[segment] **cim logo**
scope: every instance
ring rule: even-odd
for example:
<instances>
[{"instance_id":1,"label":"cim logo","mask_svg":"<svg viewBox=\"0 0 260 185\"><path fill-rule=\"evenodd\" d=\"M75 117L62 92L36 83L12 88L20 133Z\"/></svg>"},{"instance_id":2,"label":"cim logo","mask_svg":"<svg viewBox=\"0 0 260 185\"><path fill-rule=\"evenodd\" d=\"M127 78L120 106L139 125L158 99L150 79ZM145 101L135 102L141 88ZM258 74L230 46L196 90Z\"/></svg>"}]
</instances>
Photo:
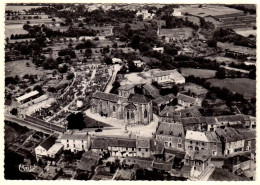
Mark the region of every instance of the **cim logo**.
<instances>
[{"instance_id":1,"label":"cim logo","mask_svg":"<svg viewBox=\"0 0 260 185\"><path fill-rule=\"evenodd\" d=\"M18 166L20 172L32 172L34 168L35 169L36 168L35 164L34 166L21 164Z\"/></svg>"}]
</instances>

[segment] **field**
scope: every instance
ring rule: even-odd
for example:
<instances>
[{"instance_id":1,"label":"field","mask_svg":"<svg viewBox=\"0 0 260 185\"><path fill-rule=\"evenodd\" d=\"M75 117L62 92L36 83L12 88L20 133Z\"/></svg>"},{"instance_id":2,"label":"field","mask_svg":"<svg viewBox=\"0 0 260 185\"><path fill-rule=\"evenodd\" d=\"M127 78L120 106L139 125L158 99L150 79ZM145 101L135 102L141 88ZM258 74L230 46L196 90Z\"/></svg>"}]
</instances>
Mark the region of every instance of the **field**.
<instances>
[{"instance_id":1,"label":"field","mask_svg":"<svg viewBox=\"0 0 260 185\"><path fill-rule=\"evenodd\" d=\"M181 74L185 77L190 76L188 75L192 75L196 77L205 78L211 78L215 77L215 75L216 71L214 70L203 69L187 68L181 68Z\"/></svg>"},{"instance_id":2,"label":"field","mask_svg":"<svg viewBox=\"0 0 260 185\"><path fill-rule=\"evenodd\" d=\"M256 49L254 49L247 47L239 46L232 44L234 43L229 43L217 42L217 46L223 49L228 49L232 51L237 52L243 53L251 55L256 55Z\"/></svg>"},{"instance_id":3,"label":"field","mask_svg":"<svg viewBox=\"0 0 260 185\"><path fill-rule=\"evenodd\" d=\"M205 96L208 91L207 89L203 88L203 87L193 83L185 83L183 86L185 91L189 91L189 90L195 94L200 97L205 97Z\"/></svg>"},{"instance_id":4,"label":"field","mask_svg":"<svg viewBox=\"0 0 260 185\"><path fill-rule=\"evenodd\" d=\"M237 29L233 29L236 33L241 35L247 37L252 34L252 35L256 36L256 30L254 30L250 28L235 28Z\"/></svg>"},{"instance_id":5,"label":"field","mask_svg":"<svg viewBox=\"0 0 260 185\"><path fill-rule=\"evenodd\" d=\"M25 34L29 33L27 31L23 29L23 25L21 24L12 24L10 25L5 25L5 37L9 37L9 39L11 35L14 34L14 35L17 34Z\"/></svg>"},{"instance_id":6,"label":"field","mask_svg":"<svg viewBox=\"0 0 260 185\"><path fill-rule=\"evenodd\" d=\"M226 7L217 5L207 5L203 7L199 8L197 7L200 5L191 5L189 6L185 6L177 9L177 10L183 12L181 13L186 13L186 12L192 15L203 17L209 16L209 15L213 16L229 14L238 13L243 13L242 11L231 8Z\"/></svg>"},{"instance_id":7,"label":"field","mask_svg":"<svg viewBox=\"0 0 260 185\"><path fill-rule=\"evenodd\" d=\"M192 35L193 29L188 27L184 28L180 28L168 29L161 29L160 31L160 35L162 35L174 37L179 38L179 39L184 38L191 37Z\"/></svg>"},{"instance_id":8,"label":"field","mask_svg":"<svg viewBox=\"0 0 260 185\"><path fill-rule=\"evenodd\" d=\"M24 6L18 5L20 6L15 5L13 6L7 5L5 8L5 10L20 11L27 10L31 10L29 9L41 7L43 6Z\"/></svg>"},{"instance_id":9,"label":"field","mask_svg":"<svg viewBox=\"0 0 260 185\"><path fill-rule=\"evenodd\" d=\"M232 63L232 62L236 64L240 64L242 62L239 62L235 59L227 57L217 56L208 56L210 57L205 57L206 59L215 60L219 63L222 63L223 62L227 65Z\"/></svg>"},{"instance_id":10,"label":"field","mask_svg":"<svg viewBox=\"0 0 260 185\"><path fill-rule=\"evenodd\" d=\"M52 70L45 70L40 67L38 68L36 68L34 64L29 60L19 60L15 61L7 62L5 64L5 77L15 76L17 75L21 77L22 77L26 74L30 75L34 75L37 74L38 76L42 76L52 72ZM27 61L30 65L28 68L26 65Z\"/></svg>"},{"instance_id":11,"label":"field","mask_svg":"<svg viewBox=\"0 0 260 185\"><path fill-rule=\"evenodd\" d=\"M234 79L228 78L224 79L210 79L206 81L213 83L212 84L212 85L217 87L224 88L224 87L233 92L239 93L244 95L244 97L248 99L251 98L256 97L256 81L251 79L245 78L236 78Z\"/></svg>"}]
</instances>

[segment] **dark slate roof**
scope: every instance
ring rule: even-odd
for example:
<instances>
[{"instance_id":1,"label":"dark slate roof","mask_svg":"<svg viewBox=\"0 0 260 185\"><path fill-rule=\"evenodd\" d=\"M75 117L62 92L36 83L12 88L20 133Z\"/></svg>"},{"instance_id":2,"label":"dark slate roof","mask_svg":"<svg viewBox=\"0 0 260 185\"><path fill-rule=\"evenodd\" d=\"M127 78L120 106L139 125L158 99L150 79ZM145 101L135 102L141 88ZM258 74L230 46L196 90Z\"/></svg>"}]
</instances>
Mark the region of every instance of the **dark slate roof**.
<instances>
[{"instance_id":1,"label":"dark slate roof","mask_svg":"<svg viewBox=\"0 0 260 185\"><path fill-rule=\"evenodd\" d=\"M138 94L130 94L129 99L128 98L129 102L138 103L142 103L146 104L150 102L151 100L144 95Z\"/></svg>"},{"instance_id":2,"label":"dark slate roof","mask_svg":"<svg viewBox=\"0 0 260 185\"><path fill-rule=\"evenodd\" d=\"M43 141L40 145L42 147L47 150L48 150L54 145L57 138L53 136L49 136L48 138Z\"/></svg>"},{"instance_id":3,"label":"dark slate roof","mask_svg":"<svg viewBox=\"0 0 260 185\"><path fill-rule=\"evenodd\" d=\"M70 140L88 140L88 133L84 132L86 133L78 132L65 132L61 137L61 139Z\"/></svg>"},{"instance_id":4,"label":"dark slate roof","mask_svg":"<svg viewBox=\"0 0 260 185\"><path fill-rule=\"evenodd\" d=\"M136 138L136 147L139 148L150 148L150 139L143 138L142 140L142 138L138 138L137 140Z\"/></svg>"},{"instance_id":5,"label":"dark slate roof","mask_svg":"<svg viewBox=\"0 0 260 185\"><path fill-rule=\"evenodd\" d=\"M237 130L231 127L227 127L224 129L219 128L216 130L216 134L220 137L223 136L226 142L231 142L241 140L245 139L244 138Z\"/></svg>"},{"instance_id":6,"label":"dark slate roof","mask_svg":"<svg viewBox=\"0 0 260 185\"><path fill-rule=\"evenodd\" d=\"M182 100L182 101L191 103L195 103L196 100L197 99L190 96L182 94L178 94L177 96L178 100Z\"/></svg>"},{"instance_id":7,"label":"dark slate roof","mask_svg":"<svg viewBox=\"0 0 260 185\"><path fill-rule=\"evenodd\" d=\"M165 106L164 109L158 114L162 117L173 117L177 114L179 113L176 113L175 109L177 109L173 106Z\"/></svg>"},{"instance_id":8,"label":"dark slate roof","mask_svg":"<svg viewBox=\"0 0 260 185\"><path fill-rule=\"evenodd\" d=\"M256 131L255 130L241 129L237 129L238 133L242 135L244 138L244 139L248 140L249 139L256 139Z\"/></svg>"},{"instance_id":9,"label":"dark slate roof","mask_svg":"<svg viewBox=\"0 0 260 185\"><path fill-rule=\"evenodd\" d=\"M159 96L159 97L153 100L153 102L159 105L160 104L166 104L173 100L175 97L173 94L169 94L164 96Z\"/></svg>"},{"instance_id":10,"label":"dark slate roof","mask_svg":"<svg viewBox=\"0 0 260 185\"><path fill-rule=\"evenodd\" d=\"M206 123L210 125L216 125L217 123L216 118L214 117L205 117Z\"/></svg>"},{"instance_id":11,"label":"dark slate roof","mask_svg":"<svg viewBox=\"0 0 260 185\"><path fill-rule=\"evenodd\" d=\"M100 99L109 101L113 102L117 102L119 100L119 96L115 94L106 93L98 91L96 91L92 96L92 98Z\"/></svg>"},{"instance_id":12,"label":"dark slate roof","mask_svg":"<svg viewBox=\"0 0 260 185\"><path fill-rule=\"evenodd\" d=\"M231 122L244 121L244 116L242 115L229 115L225 116L220 116L216 117L219 122Z\"/></svg>"},{"instance_id":13,"label":"dark slate roof","mask_svg":"<svg viewBox=\"0 0 260 185\"><path fill-rule=\"evenodd\" d=\"M91 148L94 149L103 149L107 150L109 146L110 147L126 147L131 148L136 147L136 140L134 139L123 138L109 137L111 138L106 137L102 138L98 137L94 137L93 140Z\"/></svg>"},{"instance_id":14,"label":"dark slate roof","mask_svg":"<svg viewBox=\"0 0 260 185\"><path fill-rule=\"evenodd\" d=\"M172 154L179 158L184 159L185 155L185 152L183 151L177 150L173 148L171 149L165 148L164 152L170 154Z\"/></svg>"},{"instance_id":15,"label":"dark slate roof","mask_svg":"<svg viewBox=\"0 0 260 185\"><path fill-rule=\"evenodd\" d=\"M157 88L150 84L146 84L142 87L147 91L148 91L153 98L157 98L161 95L159 95L159 90Z\"/></svg>"},{"instance_id":16,"label":"dark slate roof","mask_svg":"<svg viewBox=\"0 0 260 185\"><path fill-rule=\"evenodd\" d=\"M182 118L181 121L183 125L196 124L200 123L200 119L199 119L195 117L191 117L189 118Z\"/></svg>"},{"instance_id":17,"label":"dark slate roof","mask_svg":"<svg viewBox=\"0 0 260 185\"><path fill-rule=\"evenodd\" d=\"M206 131L205 134L208 139L210 142L221 143L221 142L218 138L215 132Z\"/></svg>"},{"instance_id":18,"label":"dark slate roof","mask_svg":"<svg viewBox=\"0 0 260 185\"><path fill-rule=\"evenodd\" d=\"M200 117L201 115L201 114L198 109L199 108L193 107L189 108L187 108L179 110L178 112L180 112L182 118L183 117Z\"/></svg>"},{"instance_id":19,"label":"dark slate roof","mask_svg":"<svg viewBox=\"0 0 260 185\"><path fill-rule=\"evenodd\" d=\"M136 108L136 106L132 103L128 104L125 108L131 110L135 110Z\"/></svg>"},{"instance_id":20,"label":"dark slate roof","mask_svg":"<svg viewBox=\"0 0 260 185\"><path fill-rule=\"evenodd\" d=\"M183 125L180 123L175 123L161 122L156 132L157 135L171 135L177 137L184 137L184 132Z\"/></svg>"}]
</instances>

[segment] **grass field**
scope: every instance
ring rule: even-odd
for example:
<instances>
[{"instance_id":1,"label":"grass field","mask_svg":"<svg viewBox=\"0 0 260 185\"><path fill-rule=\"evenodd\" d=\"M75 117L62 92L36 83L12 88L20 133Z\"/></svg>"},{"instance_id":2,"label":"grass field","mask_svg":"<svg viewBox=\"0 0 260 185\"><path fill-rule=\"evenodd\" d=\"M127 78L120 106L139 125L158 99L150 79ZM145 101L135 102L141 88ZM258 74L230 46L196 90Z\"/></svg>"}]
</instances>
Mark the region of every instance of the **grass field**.
<instances>
[{"instance_id":1,"label":"grass field","mask_svg":"<svg viewBox=\"0 0 260 185\"><path fill-rule=\"evenodd\" d=\"M205 57L206 59L215 60L219 63L222 63L223 62L227 65L232 63L232 62L236 64L240 64L242 62L240 62L235 59L227 57L217 56L208 56L210 57Z\"/></svg>"},{"instance_id":2,"label":"grass field","mask_svg":"<svg viewBox=\"0 0 260 185\"><path fill-rule=\"evenodd\" d=\"M203 69L187 68L181 68L181 74L185 77L190 76L188 75L192 75L196 77L205 78L211 78L215 77L215 75L216 71L214 70Z\"/></svg>"},{"instance_id":3,"label":"grass field","mask_svg":"<svg viewBox=\"0 0 260 185\"><path fill-rule=\"evenodd\" d=\"M256 36L256 30L254 30L251 28L235 28L237 29L233 29L236 33L241 35L247 37L251 34L255 36Z\"/></svg>"},{"instance_id":4,"label":"grass field","mask_svg":"<svg viewBox=\"0 0 260 185\"><path fill-rule=\"evenodd\" d=\"M161 29L160 31L160 35L169 36L179 38L191 37L192 35L193 29L188 27L184 27L186 28L182 28L166 29Z\"/></svg>"},{"instance_id":5,"label":"grass field","mask_svg":"<svg viewBox=\"0 0 260 185\"><path fill-rule=\"evenodd\" d=\"M25 34L29 33L27 31L23 29L23 24L13 24L9 25L5 25L5 37L9 37L9 39L11 35L14 34L14 35L17 34Z\"/></svg>"},{"instance_id":6,"label":"grass field","mask_svg":"<svg viewBox=\"0 0 260 185\"><path fill-rule=\"evenodd\" d=\"M26 74L30 75L34 75L37 74L38 76L42 76L52 72L52 70L44 70L44 69L40 67L36 68L36 66L29 60L19 60L15 61L7 62L5 64L5 77L14 76L18 75L18 76L22 77ZM28 68L26 65L27 61L30 65Z\"/></svg>"},{"instance_id":7,"label":"grass field","mask_svg":"<svg viewBox=\"0 0 260 185\"><path fill-rule=\"evenodd\" d=\"M243 53L251 55L256 55L256 49L254 49L247 47L239 46L232 44L234 43L230 43L224 42L226 43L221 42L217 42L217 46L223 49L228 49L232 51L237 52Z\"/></svg>"},{"instance_id":8,"label":"grass field","mask_svg":"<svg viewBox=\"0 0 260 185\"><path fill-rule=\"evenodd\" d=\"M228 78L224 79L208 79L207 81L212 83L212 85L217 87L224 88L224 87L228 89L233 92L239 93L244 95L244 97L248 99L254 97L256 97L256 80L254 80L246 78L238 78L230 79L232 78Z\"/></svg>"},{"instance_id":9,"label":"grass field","mask_svg":"<svg viewBox=\"0 0 260 185\"><path fill-rule=\"evenodd\" d=\"M201 17L205 17L209 15L215 16L216 15L221 15L237 13L242 13L244 12L236 9L230 8L224 6L214 5L210 5L204 6L200 8L197 7L200 5L189 5L191 6L186 6L179 8L178 7L178 11L180 11L184 13L186 13L186 12L192 15L200 16Z\"/></svg>"}]
</instances>

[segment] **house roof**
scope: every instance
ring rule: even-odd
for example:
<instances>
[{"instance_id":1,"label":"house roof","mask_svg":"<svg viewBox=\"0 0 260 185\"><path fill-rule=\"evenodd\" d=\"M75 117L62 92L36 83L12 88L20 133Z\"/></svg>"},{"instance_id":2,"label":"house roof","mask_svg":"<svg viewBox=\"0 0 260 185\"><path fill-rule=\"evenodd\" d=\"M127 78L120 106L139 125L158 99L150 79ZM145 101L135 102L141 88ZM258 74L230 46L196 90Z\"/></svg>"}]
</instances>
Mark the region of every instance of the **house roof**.
<instances>
[{"instance_id":1,"label":"house roof","mask_svg":"<svg viewBox=\"0 0 260 185\"><path fill-rule=\"evenodd\" d=\"M244 139L248 140L249 139L256 139L256 131L255 130L241 129L237 129L238 133L242 135L244 138Z\"/></svg>"},{"instance_id":2,"label":"house roof","mask_svg":"<svg viewBox=\"0 0 260 185\"><path fill-rule=\"evenodd\" d=\"M190 96L179 93L177 96L177 99L180 100L184 101L185 102L191 103L195 103L196 100L197 99Z\"/></svg>"},{"instance_id":3,"label":"house roof","mask_svg":"<svg viewBox=\"0 0 260 185\"><path fill-rule=\"evenodd\" d=\"M173 106L169 106L167 104L159 114L161 117L173 117L177 114L179 113L176 113L175 109L177 109Z\"/></svg>"},{"instance_id":4,"label":"house roof","mask_svg":"<svg viewBox=\"0 0 260 185\"><path fill-rule=\"evenodd\" d=\"M221 143L219 142L221 142L218 138L215 132L205 131L207 132L204 132L206 136L207 137L209 142Z\"/></svg>"},{"instance_id":5,"label":"house roof","mask_svg":"<svg viewBox=\"0 0 260 185\"><path fill-rule=\"evenodd\" d=\"M55 143L55 142L57 138L51 135L52 136L50 136L41 143L40 142L40 146L44 148L44 149L48 151Z\"/></svg>"},{"instance_id":6,"label":"house roof","mask_svg":"<svg viewBox=\"0 0 260 185\"><path fill-rule=\"evenodd\" d=\"M201 114L198 109L199 108L193 107L189 108L187 108L179 110L178 112L180 112L182 118L183 117L200 117L201 115Z\"/></svg>"},{"instance_id":7,"label":"house roof","mask_svg":"<svg viewBox=\"0 0 260 185\"><path fill-rule=\"evenodd\" d=\"M68 140L87 140L89 136L88 137L88 133L84 132L85 133L79 132L65 132L61 137L61 139Z\"/></svg>"},{"instance_id":8,"label":"house roof","mask_svg":"<svg viewBox=\"0 0 260 185\"><path fill-rule=\"evenodd\" d=\"M195 150L191 151L189 150L186 152L185 159L190 158L192 160L196 160L203 161L203 162L208 160L211 156L208 150L204 150L194 151Z\"/></svg>"},{"instance_id":9,"label":"house roof","mask_svg":"<svg viewBox=\"0 0 260 185\"><path fill-rule=\"evenodd\" d=\"M100 138L102 137L94 137L93 140L91 148L94 149L103 149L107 150L109 146L110 147L126 147L131 148L136 147L136 141L135 139L123 138L106 137Z\"/></svg>"},{"instance_id":10,"label":"house roof","mask_svg":"<svg viewBox=\"0 0 260 185\"><path fill-rule=\"evenodd\" d=\"M187 130L185 139L189 140L193 140L205 142L209 142L209 141L205 133L203 132L188 130Z\"/></svg>"},{"instance_id":11,"label":"house roof","mask_svg":"<svg viewBox=\"0 0 260 185\"><path fill-rule=\"evenodd\" d=\"M154 92L154 91L158 92L159 95L159 90L157 88L150 84L146 84L142 87L150 93Z\"/></svg>"},{"instance_id":12,"label":"house roof","mask_svg":"<svg viewBox=\"0 0 260 185\"><path fill-rule=\"evenodd\" d=\"M135 110L136 108L136 106L132 103L128 104L125 108L131 110Z\"/></svg>"},{"instance_id":13,"label":"house roof","mask_svg":"<svg viewBox=\"0 0 260 185\"><path fill-rule=\"evenodd\" d=\"M119 100L119 96L115 94L100 92L101 91L96 91L92 96L92 98L100 99L109 101L113 102L117 102Z\"/></svg>"},{"instance_id":14,"label":"house roof","mask_svg":"<svg viewBox=\"0 0 260 185\"><path fill-rule=\"evenodd\" d=\"M224 129L219 128L215 131L216 133L219 137L223 137L224 138L226 142L232 142L240 140L242 140L245 138L240 134L239 134L237 130L231 127L227 127Z\"/></svg>"},{"instance_id":15,"label":"house roof","mask_svg":"<svg viewBox=\"0 0 260 185\"><path fill-rule=\"evenodd\" d=\"M177 137L184 137L184 132L183 125L180 123L175 123L161 122L156 132L157 135L169 135Z\"/></svg>"},{"instance_id":16,"label":"house roof","mask_svg":"<svg viewBox=\"0 0 260 185\"><path fill-rule=\"evenodd\" d=\"M183 159L185 156L185 152L183 151L177 150L173 148L171 149L165 148L164 152L170 154L172 154L179 158Z\"/></svg>"},{"instance_id":17,"label":"house roof","mask_svg":"<svg viewBox=\"0 0 260 185\"><path fill-rule=\"evenodd\" d=\"M136 139L136 148L148 148L149 150L150 146L150 139L146 138L140 138Z\"/></svg>"},{"instance_id":18,"label":"house roof","mask_svg":"<svg viewBox=\"0 0 260 185\"><path fill-rule=\"evenodd\" d=\"M244 121L244 116L242 115L228 115L224 116L219 116L215 118L219 121L217 122L231 122Z\"/></svg>"},{"instance_id":19,"label":"house roof","mask_svg":"<svg viewBox=\"0 0 260 185\"><path fill-rule=\"evenodd\" d=\"M181 122L184 126L192 124L196 124L201 123L200 121L202 120L196 117L190 117L188 118L181 118Z\"/></svg>"},{"instance_id":20,"label":"house roof","mask_svg":"<svg viewBox=\"0 0 260 185\"><path fill-rule=\"evenodd\" d=\"M28 93L21 96L15 99L19 102L22 101L36 95L40 93L37 91L32 91Z\"/></svg>"},{"instance_id":21,"label":"house roof","mask_svg":"<svg viewBox=\"0 0 260 185\"><path fill-rule=\"evenodd\" d=\"M123 90L127 91L135 87L135 85L133 84L126 84L121 86L117 89L119 90Z\"/></svg>"},{"instance_id":22,"label":"house roof","mask_svg":"<svg viewBox=\"0 0 260 185\"><path fill-rule=\"evenodd\" d=\"M156 71L151 75L154 77L158 77L170 75L170 74L175 72L177 70L167 70L165 71Z\"/></svg>"},{"instance_id":23,"label":"house roof","mask_svg":"<svg viewBox=\"0 0 260 185\"><path fill-rule=\"evenodd\" d=\"M175 97L173 94L169 94L164 96L159 96L159 97L153 100L153 102L157 104L158 105L162 104L166 104L173 100Z\"/></svg>"},{"instance_id":24,"label":"house roof","mask_svg":"<svg viewBox=\"0 0 260 185\"><path fill-rule=\"evenodd\" d=\"M208 125L216 125L217 123L216 117L205 117L205 120Z\"/></svg>"},{"instance_id":25,"label":"house roof","mask_svg":"<svg viewBox=\"0 0 260 185\"><path fill-rule=\"evenodd\" d=\"M130 102L137 103L142 103L146 104L150 102L151 100L144 95L138 94L130 94L128 101Z\"/></svg>"}]
</instances>

